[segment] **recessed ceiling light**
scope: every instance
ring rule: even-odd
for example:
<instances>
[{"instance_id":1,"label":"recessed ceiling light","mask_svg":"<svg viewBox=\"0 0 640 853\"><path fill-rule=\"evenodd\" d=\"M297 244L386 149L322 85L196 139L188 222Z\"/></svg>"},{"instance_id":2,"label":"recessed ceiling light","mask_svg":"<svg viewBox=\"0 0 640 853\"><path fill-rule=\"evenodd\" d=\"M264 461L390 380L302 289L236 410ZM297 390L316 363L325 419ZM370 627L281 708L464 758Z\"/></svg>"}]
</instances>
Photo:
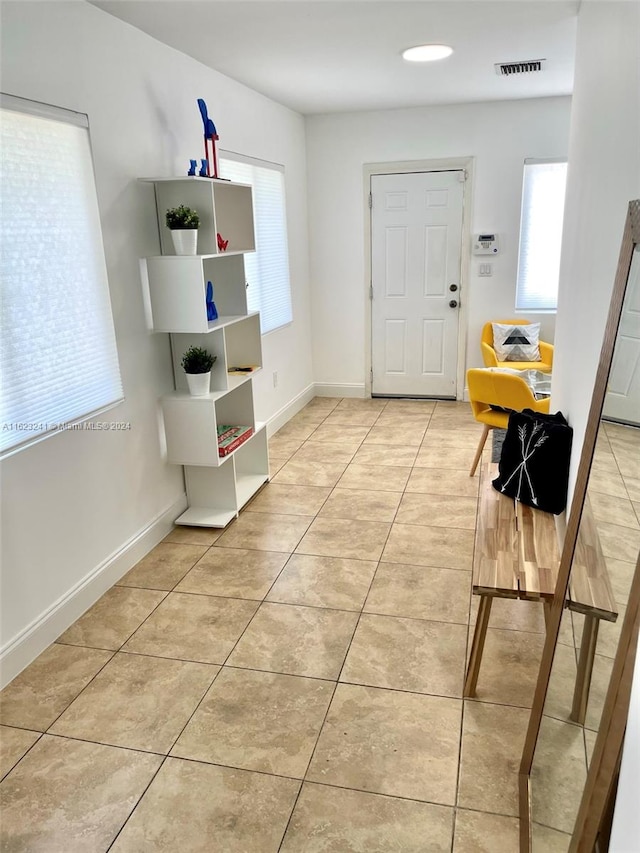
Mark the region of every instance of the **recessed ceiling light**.
<instances>
[{"instance_id":1,"label":"recessed ceiling light","mask_svg":"<svg viewBox=\"0 0 640 853\"><path fill-rule=\"evenodd\" d=\"M449 46L440 44L426 44L409 48L403 51L402 56L405 60L412 62L428 62L443 59L448 57L453 53L453 49Z\"/></svg>"}]
</instances>

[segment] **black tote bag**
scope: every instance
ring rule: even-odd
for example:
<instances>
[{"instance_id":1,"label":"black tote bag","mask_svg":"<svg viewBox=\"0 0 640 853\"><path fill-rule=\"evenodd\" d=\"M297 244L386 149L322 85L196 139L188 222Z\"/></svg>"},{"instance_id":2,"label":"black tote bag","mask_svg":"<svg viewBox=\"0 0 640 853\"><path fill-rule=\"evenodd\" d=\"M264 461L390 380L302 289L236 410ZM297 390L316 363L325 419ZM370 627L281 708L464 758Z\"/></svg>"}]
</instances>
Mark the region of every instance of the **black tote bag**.
<instances>
[{"instance_id":1,"label":"black tote bag","mask_svg":"<svg viewBox=\"0 0 640 853\"><path fill-rule=\"evenodd\" d=\"M510 416L499 464L499 475L492 483L496 490L529 506L555 514L563 512L566 505L571 446L573 431L560 411L554 414L542 414L526 408L521 412L513 412Z\"/></svg>"}]
</instances>

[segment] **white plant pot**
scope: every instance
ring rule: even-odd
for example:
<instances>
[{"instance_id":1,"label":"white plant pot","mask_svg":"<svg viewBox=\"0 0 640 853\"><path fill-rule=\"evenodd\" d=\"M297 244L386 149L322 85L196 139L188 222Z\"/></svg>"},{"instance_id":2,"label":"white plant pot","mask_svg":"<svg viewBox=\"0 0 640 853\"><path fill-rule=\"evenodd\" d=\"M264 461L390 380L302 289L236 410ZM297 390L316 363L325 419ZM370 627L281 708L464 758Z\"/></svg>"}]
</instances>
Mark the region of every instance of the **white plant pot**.
<instances>
[{"instance_id":1,"label":"white plant pot","mask_svg":"<svg viewBox=\"0 0 640 853\"><path fill-rule=\"evenodd\" d=\"M176 255L196 255L197 251L197 243L198 229L185 229L181 230L171 230L171 234Z\"/></svg>"},{"instance_id":2,"label":"white plant pot","mask_svg":"<svg viewBox=\"0 0 640 853\"><path fill-rule=\"evenodd\" d=\"M190 393L193 396L203 396L209 394L210 387L211 370L207 373L193 374L185 373Z\"/></svg>"}]
</instances>

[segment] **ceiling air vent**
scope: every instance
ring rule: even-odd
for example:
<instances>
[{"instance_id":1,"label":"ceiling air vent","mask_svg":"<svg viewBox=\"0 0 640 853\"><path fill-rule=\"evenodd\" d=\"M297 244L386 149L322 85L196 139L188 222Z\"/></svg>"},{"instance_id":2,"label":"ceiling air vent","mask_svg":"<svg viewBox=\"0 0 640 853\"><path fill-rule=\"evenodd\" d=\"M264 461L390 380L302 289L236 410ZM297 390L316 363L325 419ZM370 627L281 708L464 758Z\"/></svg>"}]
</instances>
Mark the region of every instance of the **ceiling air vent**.
<instances>
[{"instance_id":1,"label":"ceiling air vent","mask_svg":"<svg viewBox=\"0 0 640 853\"><path fill-rule=\"evenodd\" d=\"M541 71L543 68L544 59L521 61L517 62L499 63L495 64L496 73L501 76L506 76Z\"/></svg>"}]
</instances>

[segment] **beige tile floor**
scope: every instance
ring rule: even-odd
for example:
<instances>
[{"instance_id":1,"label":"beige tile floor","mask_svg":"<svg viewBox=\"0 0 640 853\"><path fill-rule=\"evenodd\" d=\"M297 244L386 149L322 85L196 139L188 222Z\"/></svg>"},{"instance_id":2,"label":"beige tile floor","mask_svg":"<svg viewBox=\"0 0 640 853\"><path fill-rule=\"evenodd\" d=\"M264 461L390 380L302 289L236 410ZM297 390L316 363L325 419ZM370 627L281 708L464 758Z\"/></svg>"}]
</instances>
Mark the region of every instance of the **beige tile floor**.
<instances>
[{"instance_id":1,"label":"beige tile floor","mask_svg":"<svg viewBox=\"0 0 640 853\"><path fill-rule=\"evenodd\" d=\"M471 593L471 570L478 481L467 476L480 431L465 403L316 398L270 440L272 479L225 531L178 527L0 694L1 850L71 853L75 851L256 851L435 851L513 853L518 849L516 777L542 645L543 619L536 604L500 601L495 608L475 701L462 700L465 660L475 613ZM617 490L614 482L598 506L604 518L612 518Z\"/></svg>"}]
</instances>

